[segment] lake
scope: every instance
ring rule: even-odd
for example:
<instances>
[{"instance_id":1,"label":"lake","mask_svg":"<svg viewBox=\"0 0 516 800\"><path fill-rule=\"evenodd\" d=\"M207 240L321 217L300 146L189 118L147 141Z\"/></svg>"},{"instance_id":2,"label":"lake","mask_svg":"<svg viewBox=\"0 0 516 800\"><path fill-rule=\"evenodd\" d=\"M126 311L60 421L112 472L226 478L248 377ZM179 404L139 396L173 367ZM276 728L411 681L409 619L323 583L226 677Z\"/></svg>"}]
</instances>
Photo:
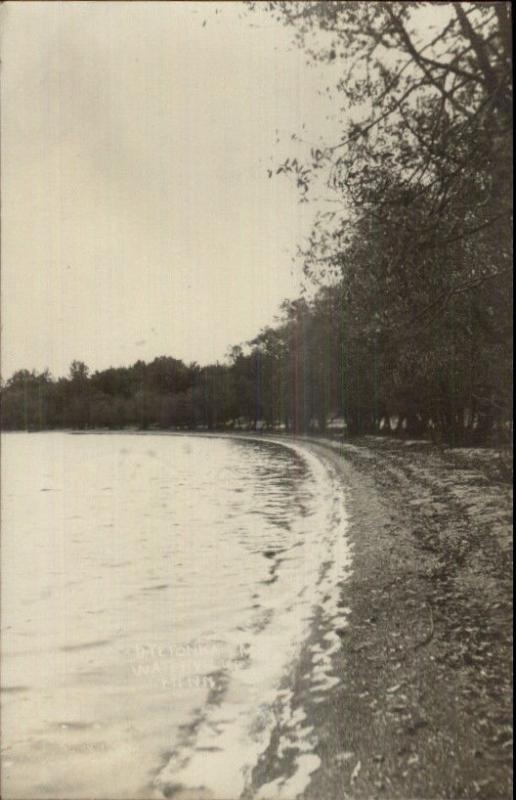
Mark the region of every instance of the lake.
<instances>
[{"instance_id":1,"label":"lake","mask_svg":"<svg viewBox=\"0 0 516 800\"><path fill-rule=\"evenodd\" d=\"M288 678L315 624L321 632L313 653L310 681L312 701L322 700L338 681L332 670L332 657L341 643L334 630L346 625L346 610L340 606L338 585L350 570L350 553L345 536L345 500L341 476L301 443L197 435L17 433L2 434L2 798L147 798L171 795L174 789L204 787L216 797L237 798L242 794L280 716L292 732L288 773L263 785L261 797L283 797L304 787L318 765L316 734L290 706Z\"/></svg>"}]
</instances>

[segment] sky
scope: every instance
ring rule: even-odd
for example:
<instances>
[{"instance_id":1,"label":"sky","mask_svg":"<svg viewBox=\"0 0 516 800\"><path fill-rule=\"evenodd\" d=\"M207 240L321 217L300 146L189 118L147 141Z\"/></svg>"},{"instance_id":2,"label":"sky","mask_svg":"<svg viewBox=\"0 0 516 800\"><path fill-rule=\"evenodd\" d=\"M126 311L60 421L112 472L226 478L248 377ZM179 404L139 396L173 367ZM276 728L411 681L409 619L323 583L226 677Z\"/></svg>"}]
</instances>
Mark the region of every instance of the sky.
<instances>
[{"instance_id":1,"label":"sky","mask_svg":"<svg viewBox=\"0 0 516 800\"><path fill-rule=\"evenodd\" d=\"M292 31L271 18L263 7L253 14L242 3L8 2L1 7L1 70L2 376L7 379L15 369L50 369L55 376L66 374L73 359L84 360L92 371L167 355L203 364L223 360L230 346L248 340L273 321L282 299L299 295L302 266L292 258L308 232L315 209L300 202L296 188L282 176L269 178L267 171L297 151L290 134L301 132L311 144L338 138L336 113L326 93L328 66L307 66L306 55L293 44Z\"/></svg>"}]
</instances>

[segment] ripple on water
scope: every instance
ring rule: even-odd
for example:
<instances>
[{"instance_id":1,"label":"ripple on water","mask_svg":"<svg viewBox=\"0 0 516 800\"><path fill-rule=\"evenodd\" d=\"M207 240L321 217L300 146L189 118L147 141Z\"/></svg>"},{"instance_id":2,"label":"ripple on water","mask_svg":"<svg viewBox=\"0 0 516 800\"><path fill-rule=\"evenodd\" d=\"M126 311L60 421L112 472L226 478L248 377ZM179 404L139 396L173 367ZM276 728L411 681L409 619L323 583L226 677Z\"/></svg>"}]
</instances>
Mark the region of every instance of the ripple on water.
<instances>
[{"instance_id":1,"label":"ripple on water","mask_svg":"<svg viewBox=\"0 0 516 800\"><path fill-rule=\"evenodd\" d=\"M270 744L273 729L281 727L279 762L283 771L265 776L257 790L283 796L304 786L317 766L316 735L288 694L281 695L316 618L321 632L319 658L307 671L313 699L326 696L332 683L332 659L341 637L324 637L331 627L345 628L345 614L337 607L336 590L348 552L342 544L345 522L341 488L322 464L295 446L198 438L154 437L152 457L146 450L147 437L122 434L72 437L36 434L14 455L3 510L3 570L17 579L8 586L4 619L10 627L4 673L3 735L14 747L5 792L14 796L65 796L73 775L81 775L73 796L102 797L114 786L118 797L149 797L149 773L157 795L201 798L196 788L201 776L207 796L236 797L251 783L254 767ZM101 725L109 748L95 751L95 770L83 768L97 745L92 720ZM55 748L35 752L27 742L46 735ZM61 493L58 505L38 493L40 487ZM30 640L30 651L20 646Z\"/></svg>"}]
</instances>

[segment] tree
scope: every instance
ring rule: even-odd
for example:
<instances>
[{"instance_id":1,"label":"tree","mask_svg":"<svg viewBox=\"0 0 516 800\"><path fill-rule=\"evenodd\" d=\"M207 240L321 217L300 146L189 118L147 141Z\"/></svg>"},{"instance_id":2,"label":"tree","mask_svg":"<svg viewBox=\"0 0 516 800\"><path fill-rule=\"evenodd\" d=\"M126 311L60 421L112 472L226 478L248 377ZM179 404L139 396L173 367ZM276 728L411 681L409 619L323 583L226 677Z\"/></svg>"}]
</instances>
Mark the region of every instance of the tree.
<instances>
[{"instance_id":1,"label":"tree","mask_svg":"<svg viewBox=\"0 0 516 800\"><path fill-rule=\"evenodd\" d=\"M78 385L81 384L85 384L88 378L89 374L89 369L84 362L75 360L71 363L69 372L70 380Z\"/></svg>"},{"instance_id":2,"label":"tree","mask_svg":"<svg viewBox=\"0 0 516 800\"><path fill-rule=\"evenodd\" d=\"M305 201L313 184L324 182L338 202L318 217L303 255L306 274L315 280L334 274L342 284L344 401L351 428L368 431L391 405L414 431L431 422L452 442L463 435L464 419L474 420L480 385L483 396L482 426L476 415L476 430L488 435L499 417L507 414L510 401L511 346L511 226L512 88L511 75L510 4L501 2L432 4L413 2L271 2L268 8L294 28L297 41L316 60L341 64L335 100L344 99L342 138L310 152L307 164L296 158L285 161L278 170L295 178Z\"/></svg>"}]
</instances>

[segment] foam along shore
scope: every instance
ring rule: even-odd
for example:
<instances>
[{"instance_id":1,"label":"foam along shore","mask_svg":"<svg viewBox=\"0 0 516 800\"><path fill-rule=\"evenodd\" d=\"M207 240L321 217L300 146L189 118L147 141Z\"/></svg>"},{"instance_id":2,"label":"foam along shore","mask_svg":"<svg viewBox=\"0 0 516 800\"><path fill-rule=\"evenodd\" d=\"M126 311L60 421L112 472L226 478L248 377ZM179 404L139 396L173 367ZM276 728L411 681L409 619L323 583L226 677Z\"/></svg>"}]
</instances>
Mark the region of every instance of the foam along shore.
<instances>
[{"instance_id":1,"label":"foam along shore","mask_svg":"<svg viewBox=\"0 0 516 800\"><path fill-rule=\"evenodd\" d=\"M206 704L185 735L183 745L178 747L155 778L154 787L158 796L193 797L192 792L201 792L203 797L236 798L251 793L261 797L295 797L307 788L312 774L321 766L321 760L317 752L318 740L313 727L307 723L308 714L299 698L293 704L292 665L298 664L307 641L316 629L319 639L317 644L311 643L312 661L306 673L308 699L310 704L323 704L340 679L334 672L334 654L341 648L341 640L336 632L346 626L348 609L341 604L340 586L351 574L352 555L345 534L347 521L344 495L339 474L332 462L295 441L267 439L259 441L287 448L303 460L309 471L316 494L315 512L299 520L299 534L309 546L310 558L304 563L303 574L291 574L288 578L295 590L288 608L282 607L282 613L268 619L262 631L250 641L245 629L235 635L234 648L237 653L247 646L245 663L218 675L218 686L209 696ZM275 777L253 788L253 776L258 764L266 759L272 742L276 744L277 766L268 774Z\"/></svg>"},{"instance_id":2,"label":"foam along shore","mask_svg":"<svg viewBox=\"0 0 516 800\"><path fill-rule=\"evenodd\" d=\"M511 658L512 646L511 603L512 491L506 480L507 457L494 450L440 449L427 442L365 437L349 442L307 437L294 441L331 470L345 498L346 536L353 566L337 584L340 615L330 630L312 617L310 632L263 728L255 766L248 764L243 773L242 798L339 800L343 797L507 798L510 794L512 775ZM235 797L203 780L202 759L197 759L198 772L188 771L197 788L196 799ZM185 799L194 797L182 784L160 784L166 795ZM317 697L313 691L318 676L326 690Z\"/></svg>"},{"instance_id":3,"label":"foam along shore","mask_svg":"<svg viewBox=\"0 0 516 800\"><path fill-rule=\"evenodd\" d=\"M241 798L328 800L352 798L508 798L512 789L512 490L507 481L512 454L491 449L444 449L427 442L366 437L343 443L339 440L232 433L231 437L276 440L301 449L331 473L334 493L344 499L346 549L352 560L342 574L332 573L331 608L340 610L327 627L311 614L302 647L297 648L276 697L262 697L251 738L242 749L240 733L249 731L249 717L223 742L217 737L224 722L213 709L198 744L195 761L185 751L182 765L169 758L153 780L155 797L232 800L238 786ZM230 774L236 782L229 793L223 775L229 761L219 753L231 752ZM285 640L277 639L277 650L285 653ZM144 436L163 436L161 432L140 432ZM187 733L197 737L197 721ZM319 677L324 691L313 692ZM229 436L202 432L192 436Z\"/></svg>"},{"instance_id":4,"label":"foam along shore","mask_svg":"<svg viewBox=\"0 0 516 800\"><path fill-rule=\"evenodd\" d=\"M306 449L331 459L339 473L346 493L347 533L353 552L353 570L341 588L341 601L350 609L346 627L338 631L343 645L333 657L339 680L321 705L307 704L305 665L309 665L318 635L307 645L294 682L292 706L303 705L316 739L320 764L301 796L310 800L335 800L343 798L506 798L512 795L512 490L506 479L507 456L493 450L442 450L426 442L406 442L366 436L351 443L305 441ZM276 762L275 746L271 744L268 760L254 770L256 788ZM288 798L286 793L269 791L260 796Z\"/></svg>"}]
</instances>

